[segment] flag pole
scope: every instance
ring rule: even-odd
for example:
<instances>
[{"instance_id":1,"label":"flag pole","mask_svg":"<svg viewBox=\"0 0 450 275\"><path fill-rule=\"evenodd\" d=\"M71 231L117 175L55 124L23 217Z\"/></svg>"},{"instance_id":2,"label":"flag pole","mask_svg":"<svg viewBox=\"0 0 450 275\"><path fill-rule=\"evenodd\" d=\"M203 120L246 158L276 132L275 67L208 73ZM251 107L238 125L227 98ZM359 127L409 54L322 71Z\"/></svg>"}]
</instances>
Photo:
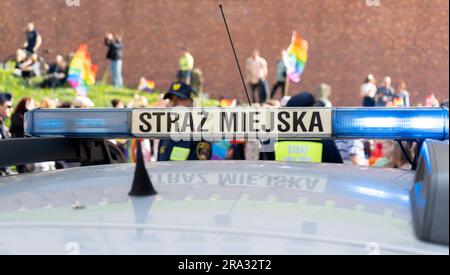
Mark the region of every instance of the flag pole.
<instances>
[{"instance_id":1,"label":"flag pole","mask_svg":"<svg viewBox=\"0 0 450 275\"><path fill-rule=\"evenodd\" d=\"M290 81L288 76L286 76L284 91L284 95L287 96L289 96Z\"/></svg>"}]
</instances>

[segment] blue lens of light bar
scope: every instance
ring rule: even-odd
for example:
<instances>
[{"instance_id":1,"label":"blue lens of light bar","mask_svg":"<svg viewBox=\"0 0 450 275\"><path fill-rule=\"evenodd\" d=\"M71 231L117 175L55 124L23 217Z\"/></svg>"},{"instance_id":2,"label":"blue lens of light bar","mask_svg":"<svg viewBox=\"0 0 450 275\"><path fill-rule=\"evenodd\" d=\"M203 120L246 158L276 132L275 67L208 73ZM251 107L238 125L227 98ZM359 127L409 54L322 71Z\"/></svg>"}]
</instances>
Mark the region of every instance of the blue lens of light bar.
<instances>
[{"instance_id":1,"label":"blue lens of light bar","mask_svg":"<svg viewBox=\"0 0 450 275\"><path fill-rule=\"evenodd\" d=\"M449 138L449 118L448 109L438 108L409 108L405 109L397 108L338 108L334 110L333 123L333 136L344 139L346 138L389 139L428 139L445 140Z\"/></svg>"},{"instance_id":2,"label":"blue lens of light bar","mask_svg":"<svg viewBox=\"0 0 450 275\"><path fill-rule=\"evenodd\" d=\"M91 109L87 110L77 109L39 109L26 113L25 126L26 135L39 137L52 136L75 137L110 138L121 138L131 137L131 109Z\"/></svg>"}]
</instances>

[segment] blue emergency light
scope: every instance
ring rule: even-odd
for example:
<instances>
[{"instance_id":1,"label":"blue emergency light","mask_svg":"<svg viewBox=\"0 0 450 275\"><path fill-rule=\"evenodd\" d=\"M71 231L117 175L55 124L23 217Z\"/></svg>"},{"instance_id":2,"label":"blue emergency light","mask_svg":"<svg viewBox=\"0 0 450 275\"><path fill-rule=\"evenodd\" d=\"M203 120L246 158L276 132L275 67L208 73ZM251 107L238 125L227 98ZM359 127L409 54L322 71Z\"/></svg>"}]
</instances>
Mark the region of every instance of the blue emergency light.
<instances>
[{"instance_id":1,"label":"blue emergency light","mask_svg":"<svg viewBox=\"0 0 450 275\"><path fill-rule=\"evenodd\" d=\"M397 140L424 139L449 140L449 116L448 109L442 108L336 108L329 109L323 108L316 108L313 110L331 110L331 134L326 138L341 139L384 139ZM138 109L36 109L25 114L25 131L28 136L39 137L51 137L55 136L62 137L93 138L133 138L137 137L132 130L133 111ZM213 110L227 110L223 108L199 108L190 110L207 112ZM146 136L152 138L170 138L157 133ZM309 110L296 108L282 108L281 110ZM296 138L296 133L289 133L289 138ZM324 138L324 135L318 135L317 138ZM157 109L162 111L168 109ZM298 134L299 138L304 136Z\"/></svg>"},{"instance_id":2,"label":"blue emergency light","mask_svg":"<svg viewBox=\"0 0 450 275\"><path fill-rule=\"evenodd\" d=\"M25 118L25 133L30 136L39 137L50 137L54 136L63 137L92 138L129 138L131 131L130 125L131 119L131 109L38 109L26 113Z\"/></svg>"},{"instance_id":3,"label":"blue emergency light","mask_svg":"<svg viewBox=\"0 0 450 275\"><path fill-rule=\"evenodd\" d=\"M449 138L449 116L448 109L438 108L401 108L397 109L375 108L338 108L333 110L333 136L340 138L387 139L426 139L445 140Z\"/></svg>"}]
</instances>

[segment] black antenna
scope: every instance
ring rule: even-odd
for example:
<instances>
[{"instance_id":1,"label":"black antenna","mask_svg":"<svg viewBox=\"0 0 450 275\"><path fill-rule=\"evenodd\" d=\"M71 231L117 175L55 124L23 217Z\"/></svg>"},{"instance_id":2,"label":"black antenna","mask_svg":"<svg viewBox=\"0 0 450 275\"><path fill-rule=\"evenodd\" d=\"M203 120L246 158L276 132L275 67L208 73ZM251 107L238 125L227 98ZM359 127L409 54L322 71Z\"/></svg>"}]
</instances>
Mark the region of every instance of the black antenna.
<instances>
[{"instance_id":1,"label":"black antenna","mask_svg":"<svg viewBox=\"0 0 450 275\"><path fill-rule=\"evenodd\" d=\"M225 15L223 9L222 5L220 3L219 7L221 11L226 28L230 42L231 44L235 59L239 72L242 82L246 95L249 105L252 106L250 98L248 92L247 87L244 80L240 65L236 52L232 38L230 33Z\"/></svg>"},{"instance_id":2,"label":"black antenna","mask_svg":"<svg viewBox=\"0 0 450 275\"><path fill-rule=\"evenodd\" d=\"M131 191L129 192L129 196L136 197L153 196L157 194L157 192L154 187L148 174L145 164L142 151L141 141L137 139L136 160L136 166L134 178Z\"/></svg>"}]
</instances>

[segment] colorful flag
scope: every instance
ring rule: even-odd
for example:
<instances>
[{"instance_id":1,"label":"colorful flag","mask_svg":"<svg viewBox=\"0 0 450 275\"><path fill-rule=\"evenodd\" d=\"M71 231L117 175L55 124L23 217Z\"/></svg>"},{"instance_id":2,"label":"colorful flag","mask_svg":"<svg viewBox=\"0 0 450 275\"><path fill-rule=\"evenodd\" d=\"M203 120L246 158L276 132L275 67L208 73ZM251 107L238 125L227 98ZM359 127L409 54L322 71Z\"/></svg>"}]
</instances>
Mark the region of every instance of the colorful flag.
<instances>
[{"instance_id":1,"label":"colorful flag","mask_svg":"<svg viewBox=\"0 0 450 275\"><path fill-rule=\"evenodd\" d=\"M137 142L141 142L141 146L145 162L151 162L152 160L152 154L151 145L149 140L135 139L131 140L129 140L124 144L124 148L125 150L124 155L128 161L128 162L132 163L136 163L136 158ZM123 142L120 140L116 140L121 142Z\"/></svg>"},{"instance_id":2,"label":"colorful flag","mask_svg":"<svg viewBox=\"0 0 450 275\"><path fill-rule=\"evenodd\" d=\"M302 39L298 33L294 31L293 34L291 43L289 47L286 52L284 52L283 58L285 65L287 69L287 75L289 80L296 83L300 82L302 73L303 74L308 58L308 41Z\"/></svg>"},{"instance_id":3,"label":"colorful flag","mask_svg":"<svg viewBox=\"0 0 450 275\"><path fill-rule=\"evenodd\" d=\"M393 101L393 105L396 107L405 107L405 103L403 98L394 98Z\"/></svg>"},{"instance_id":4,"label":"colorful flag","mask_svg":"<svg viewBox=\"0 0 450 275\"><path fill-rule=\"evenodd\" d=\"M88 48L86 44L80 45L71 62L69 69L68 78L67 80L71 86L75 89L78 95L85 96L87 95L88 87L95 84L98 67L97 65L92 64L91 57L88 51Z\"/></svg>"},{"instance_id":5,"label":"colorful flag","mask_svg":"<svg viewBox=\"0 0 450 275\"><path fill-rule=\"evenodd\" d=\"M155 82L151 80L146 80L143 76L140 80L138 89L141 91L149 92L153 92L153 89L154 91L156 85Z\"/></svg>"},{"instance_id":6,"label":"colorful flag","mask_svg":"<svg viewBox=\"0 0 450 275\"><path fill-rule=\"evenodd\" d=\"M236 107L237 105L237 101L236 99L222 98L219 103L220 107Z\"/></svg>"}]
</instances>

